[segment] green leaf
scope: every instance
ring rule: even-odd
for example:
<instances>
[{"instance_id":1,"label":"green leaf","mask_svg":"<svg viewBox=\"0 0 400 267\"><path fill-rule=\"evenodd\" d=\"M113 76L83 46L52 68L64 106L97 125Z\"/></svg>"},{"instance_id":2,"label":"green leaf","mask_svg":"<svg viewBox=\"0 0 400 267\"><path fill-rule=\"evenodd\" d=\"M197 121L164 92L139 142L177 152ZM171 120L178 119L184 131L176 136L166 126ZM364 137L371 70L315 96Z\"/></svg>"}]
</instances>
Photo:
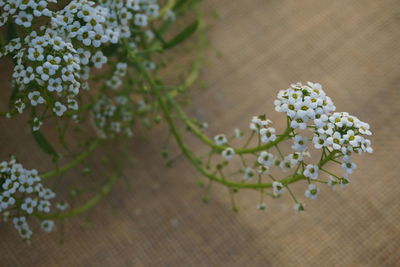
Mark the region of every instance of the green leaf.
<instances>
[{"instance_id":1,"label":"green leaf","mask_svg":"<svg viewBox=\"0 0 400 267\"><path fill-rule=\"evenodd\" d=\"M153 33L154 33L156 39L161 43L164 48L167 44L164 39L163 40L162 34L161 34L155 29L153 29Z\"/></svg>"},{"instance_id":2,"label":"green leaf","mask_svg":"<svg viewBox=\"0 0 400 267\"><path fill-rule=\"evenodd\" d=\"M179 10L184 6L187 1L185 0L178 0L174 6L173 9L176 13L177 10Z\"/></svg>"},{"instance_id":3,"label":"green leaf","mask_svg":"<svg viewBox=\"0 0 400 267\"><path fill-rule=\"evenodd\" d=\"M13 39L18 37L14 24L12 22L8 22L7 34L8 42Z\"/></svg>"},{"instance_id":4,"label":"green leaf","mask_svg":"<svg viewBox=\"0 0 400 267\"><path fill-rule=\"evenodd\" d=\"M10 110L14 108L14 104L17 98L18 92L19 92L19 88L18 86L14 86L14 87L10 96L8 105Z\"/></svg>"},{"instance_id":5,"label":"green leaf","mask_svg":"<svg viewBox=\"0 0 400 267\"><path fill-rule=\"evenodd\" d=\"M181 43L187 39L197 30L198 26L198 21L195 21L184 29L171 40L167 42L164 46L165 49L167 49L177 45Z\"/></svg>"},{"instance_id":6,"label":"green leaf","mask_svg":"<svg viewBox=\"0 0 400 267\"><path fill-rule=\"evenodd\" d=\"M42 133L41 133L39 129L38 131L32 131L32 134L35 140L41 149L48 154L54 157L54 159L58 159L58 155L51 144L49 143Z\"/></svg>"},{"instance_id":7,"label":"green leaf","mask_svg":"<svg viewBox=\"0 0 400 267\"><path fill-rule=\"evenodd\" d=\"M173 10L177 15L181 15L187 11L191 9L191 7L201 1L197 0L178 0L175 5L174 4Z\"/></svg>"}]
</instances>

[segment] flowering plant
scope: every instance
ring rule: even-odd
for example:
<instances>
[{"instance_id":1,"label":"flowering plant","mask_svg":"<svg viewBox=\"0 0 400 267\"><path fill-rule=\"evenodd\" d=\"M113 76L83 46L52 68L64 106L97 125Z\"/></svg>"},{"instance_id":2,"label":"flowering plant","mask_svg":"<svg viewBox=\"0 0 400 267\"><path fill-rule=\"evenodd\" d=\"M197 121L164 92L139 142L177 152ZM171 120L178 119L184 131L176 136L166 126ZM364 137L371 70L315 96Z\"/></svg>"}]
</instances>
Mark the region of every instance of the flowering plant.
<instances>
[{"instance_id":1,"label":"flowering plant","mask_svg":"<svg viewBox=\"0 0 400 267\"><path fill-rule=\"evenodd\" d=\"M206 124L190 117L183 111L181 95L194 83L198 76L202 61L202 51L205 45L203 14L194 1L167 1L160 7L156 0L104 0L96 2L85 0L58 1L50 0L20 0L0 1L0 25L7 29L7 35L0 40L0 58L10 58L14 66L12 78L13 89L9 102L9 111L0 114L9 119L30 111L29 125L33 137L43 151L51 156L56 166L54 170L43 172L26 169L15 157L0 163L0 211L5 221L10 218L23 239L30 240L32 233L29 223L37 217L44 232L51 232L55 219L63 219L83 213L98 203L101 198L107 194L120 176L126 154L121 152L121 159L117 160L116 171L93 197L79 206L75 206L61 199L55 204L57 211L51 212L52 200L57 198L53 190L43 187L44 180L61 175L84 161L98 146L111 140L128 140L133 137L135 124L141 122L148 127L164 119L182 152L199 172L208 179L208 185L200 182L207 190L213 181L229 188L233 209L238 210L233 196L239 189L254 189L260 193L259 209L266 209L265 196L278 197L287 191L293 198L295 211L304 210L304 206L295 196L289 187L292 183L304 181L307 185L304 196L315 200L319 193L318 183L326 184L333 188L349 183L349 176L356 167L351 156L356 153L372 152L371 143L366 137L371 134L368 124L345 112L335 112L335 106L318 83L292 84L288 89L279 91L275 104L275 111L285 113L287 128L280 134L271 126L272 122L264 115L252 117L248 134L236 128L232 137L221 134L212 139L205 134ZM164 83L159 71L168 67L170 63L164 55L166 51L182 43L196 32L195 54L190 71L182 83L172 85ZM177 121L183 123L186 129L210 148L206 155L198 156L189 147L185 141L184 131L178 126ZM48 122L57 124L58 143L66 152L58 151L42 132L42 126ZM74 132L80 133L84 149L79 154L72 152L65 138L71 134L70 124L74 124ZM184 27L174 24L186 14L196 17L194 22ZM336 174L326 168L329 162L340 164L344 173ZM285 155L281 146L285 141L292 142L291 153ZM320 151L319 161L311 158L312 147ZM243 145L234 145L245 136L249 136ZM162 155L168 160L168 152L162 149ZM89 124L95 132L86 133ZM281 177L278 172L290 173ZM202 200L208 202L208 194Z\"/></svg>"}]
</instances>

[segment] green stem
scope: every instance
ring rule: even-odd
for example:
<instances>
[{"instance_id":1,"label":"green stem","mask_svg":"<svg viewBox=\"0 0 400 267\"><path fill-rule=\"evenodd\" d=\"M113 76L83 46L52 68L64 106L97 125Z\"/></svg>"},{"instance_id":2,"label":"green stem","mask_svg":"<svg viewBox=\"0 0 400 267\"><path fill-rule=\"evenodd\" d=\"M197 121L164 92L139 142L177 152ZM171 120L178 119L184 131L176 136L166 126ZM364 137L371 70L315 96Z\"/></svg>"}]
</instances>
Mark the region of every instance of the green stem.
<instances>
[{"instance_id":1,"label":"green stem","mask_svg":"<svg viewBox=\"0 0 400 267\"><path fill-rule=\"evenodd\" d=\"M156 97L163 112L170 129L183 153L192 163L199 172L211 180L230 187L235 188L251 189L270 188L272 187L272 183L266 183L262 184L258 183L238 183L229 181L215 175L206 170L201 164L201 162L189 149L184 142L181 134L176 127L175 123L174 123L167 105L163 98L160 94L158 88L156 84L144 68L140 63L136 61L136 62L144 77L151 87ZM292 176L279 181L285 186L287 185L306 178L303 174L296 174ZM322 166L328 162L329 160L336 152L332 152L330 156L325 158L317 165ZM289 134L291 131L290 127L285 133ZM253 150L258 151L257 148L247 149L251 151ZM276 144L270 145L270 142L268 148ZM278 139L282 138L284 136L280 136ZM264 150L266 145L262 146ZM135 60L134 58L131 59Z\"/></svg>"},{"instance_id":2,"label":"green stem","mask_svg":"<svg viewBox=\"0 0 400 267\"><path fill-rule=\"evenodd\" d=\"M60 167L48 172L39 175L43 180L47 179L51 177L59 175L69 170L87 158L97 147L100 142L100 139L96 139L88 148L88 149L83 152L70 162Z\"/></svg>"},{"instance_id":3,"label":"green stem","mask_svg":"<svg viewBox=\"0 0 400 267\"><path fill-rule=\"evenodd\" d=\"M43 214L45 213L35 214L38 218L42 220L47 219L63 219L75 216L83 213L95 206L103 197L109 193L113 186L115 184L119 177L119 175L115 174L116 175L112 175L106 185L104 185L101 189L94 197L90 199L81 206L75 209L65 212L59 213Z\"/></svg>"},{"instance_id":4,"label":"green stem","mask_svg":"<svg viewBox=\"0 0 400 267\"><path fill-rule=\"evenodd\" d=\"M167 97L171 106L173 106L177 113L179 118L183 121L188 128L201 140L206 144L213 148L215 150L219 152L223 151L223 150L229 146L223 145L220 146L216 145L214 141L206 136L197 126L197 125L190 120L185 113L172 97L168 96ZM270 149L270 148L275 146L281 142L288 139L292 129L288 127L284 132L284 133L280 135L273 141L259 146L248 148L234 148L235 154L248 154L257 152Z\"/></svg>"},{"instance_id":5,"label":"green stem","mask_svg":"<svg viewBox=\"0 0 400 267\"><path fill-rule=\"evenodd\" d=\"M104 197L109 193L115 184L117 182L118 178L122 176L123 166L126 160L129 146L128 144L124 144L124 151L121 158L117 163L116 170L115 174L111 175L107 183L101 188L97 194L87 201L82 205L74 209L65 212L57 213L48 213L50 214L42 213L35 213L35 216L42 220L47 219L64 219L76 216L83 213L87 211L93 207Z\"/></svg>"}]
</instances>

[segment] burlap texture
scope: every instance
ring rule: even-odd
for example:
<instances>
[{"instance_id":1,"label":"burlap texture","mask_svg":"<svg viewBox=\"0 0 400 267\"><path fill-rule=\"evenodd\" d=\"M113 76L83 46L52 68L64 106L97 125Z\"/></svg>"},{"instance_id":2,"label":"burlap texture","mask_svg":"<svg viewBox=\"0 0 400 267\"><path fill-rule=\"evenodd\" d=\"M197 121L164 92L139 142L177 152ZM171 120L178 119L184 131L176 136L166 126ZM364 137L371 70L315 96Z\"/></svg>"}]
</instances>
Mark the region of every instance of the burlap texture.
<instances>
[{"instance_id":1,"label":"burlap texture","mask_svg":"<svg viewBox=\"0 0 400 267\"><path fill-rule=\"evenodd\" d=\"M204 2L210 14L214 8L219 14L208 34L210 45L207 49L207 62L201 76L208 89L195 91L190 112L209 122L211 135L230 131L237 126L246 127L252 115L267 113L280 131L283 127L281 114L274 113L273 100L277 91L296 81L317 81L322 83L340 111L347 111L370 123L372 127L374 154L356 158L359 167L352 178L350 186L333 192L325 187L317 201L306 200L307 211L302 214L293 214L290 197L268 201L268 211L262 212L255 209L257 203L256 192L241 191L237 200L242 210L237 214L231 211L227 189L213 185L210 204L205 205L200 202L203 191L196 186L197 174L185 160L178 161L173 169L164 168L159 152L162 141L157 137L165 131L165 127L156 128L147 137L136 140L131 148L136 159L136 166L126 168L126 179L120 181L109 198L88 214L92 225L83 229L78 225L83 223L85 216L65 222L65 242L60 246L57 234L36 233L31 247L24 244L10 225L1 225L0 266L400 266L399 192L400 106L400 4L398 0L347 0L325 1L316 0L286 1L262 0L240 1L219 0ZM30 167L38 166L46 169L50 167L30 138L29 131L16 122L10 123L1 119L0 145L2 161L12 152ZM306 185L298 185L293 189L301 198ZM11 71L0 65L2 72L8 75ZM194 142L195 149L201 150L203 146Z\"/></svg>"}]
</instances>

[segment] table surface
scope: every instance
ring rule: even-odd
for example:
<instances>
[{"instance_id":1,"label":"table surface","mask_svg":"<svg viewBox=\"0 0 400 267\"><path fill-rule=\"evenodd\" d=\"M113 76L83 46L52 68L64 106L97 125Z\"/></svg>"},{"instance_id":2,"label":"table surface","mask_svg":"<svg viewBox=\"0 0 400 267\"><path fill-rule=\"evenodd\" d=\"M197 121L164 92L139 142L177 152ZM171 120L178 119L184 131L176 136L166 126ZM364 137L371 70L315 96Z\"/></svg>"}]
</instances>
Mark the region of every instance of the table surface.
<instances>
[{"instance_id":1,"label":"table surface","mask_svg":"<svg viewBox=\"0 0 400 267\"><path fill-rule=\"evenodd\" d=\"M210 135L224 132L229 133L236 127L247 127L251 116L266 113L275 123L276 129L282 129L282 115L274 112L273 100L278 91L297 81L313 81L321 83L340 111L347 111L372 125L374 154L356 158L358 167L348 187L334 191L324 187L317 201L305 200L307 211L301 214L293 214L291 199L287 196L277 200L268 200L268 210L264 212L256 211L257 193L249 191L240 192L237 200L241 209L238 214L232 213L226 188L214 185L211 191L211 202L207 205L200 203L204 191L196 186L198 176L186 160L178 160L173 168L166 170L158 153L162 142L158 136L166 131L164 126L157 127L144 138L136 139L132 147L136 160L135 166L126 168L125 178L119 182L109 197L87 215L66 221L64 226L65 238L63 245L59 244L59 233L52 234L36 233L30 246L23 243L10 225L1 225L0 266L396 266L400 261L399 157L400 143L400 68L400 5L398 0L274 1L257 0L241 1L205 1L206 9L218 13L218 19L211 19L205 67L200 77L206 89L196 89L192 94L193 102L189 113L207 121ZM1 130L0 136L1 160L7 159L9 153L15 153L29 166L50 167L29 137L29 130L21 127L22 119L17 123L0 120ZM304 184L299 184L292 189L303 199ZM193 147L201 152L204 147L193 141ZM1 67L1 72L10 73Z\"/></svg>"}]
</instances>

